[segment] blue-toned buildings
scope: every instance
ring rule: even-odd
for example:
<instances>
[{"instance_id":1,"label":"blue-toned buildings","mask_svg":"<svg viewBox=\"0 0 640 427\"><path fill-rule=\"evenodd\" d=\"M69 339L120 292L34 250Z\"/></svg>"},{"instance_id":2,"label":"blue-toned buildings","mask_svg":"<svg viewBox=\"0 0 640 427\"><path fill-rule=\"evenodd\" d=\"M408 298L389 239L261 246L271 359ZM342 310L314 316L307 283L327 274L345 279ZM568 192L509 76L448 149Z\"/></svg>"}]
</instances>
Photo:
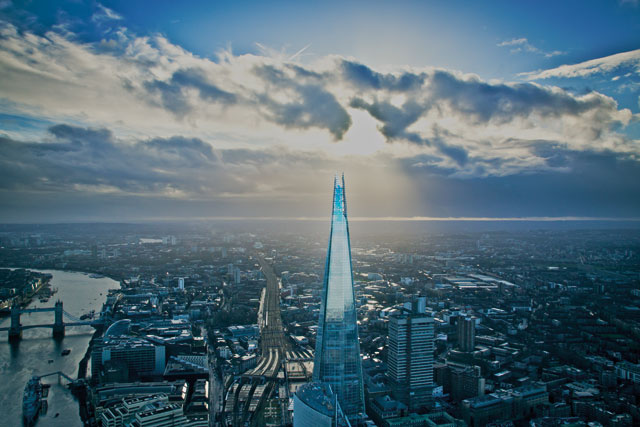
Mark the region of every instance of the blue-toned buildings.
<instances>
[{"instance_id":1,"label":"blue-toned buildings","mask_svg":"<svg viewBox=\"0 0 640 427\"><path fill-rule=\"evenodd\" d=\"M335 394L344 413L352 422L359 419L364 412L364 398L362 372L353 281L350 244L344 181L344 177L335 176L331 228L325 271L322 300L317 337L313 379L328 385Z\"/></svg>"},{"instance_id":2,"label":"blue-toned buildings","mask_svg":"<svg viewBox=\"0 0 640 427\"><path fill-rule=\"evenodd\" d=\"M414 309L400 312L390 316L389 323L388 356L388 376L393 396L408 407L410 411L415 411L426 406L430 405L433 386L434 320L419 310L414 302Z\"/></svg>"},{"instance_id":3,"label":"blue-toned buildings","mask_svg":"<svg viewBox=\"0 0 640 427\"><path fill-rule=\"evenodd\" d=\"M332 392L330 387L326 384L315 382L311 382L299 387L294 398L294 418L293 423L294 427L305 427L309 426L320 427L347 427L351 424L345 418L340 406Z\"/></svg>"}]
</instances>

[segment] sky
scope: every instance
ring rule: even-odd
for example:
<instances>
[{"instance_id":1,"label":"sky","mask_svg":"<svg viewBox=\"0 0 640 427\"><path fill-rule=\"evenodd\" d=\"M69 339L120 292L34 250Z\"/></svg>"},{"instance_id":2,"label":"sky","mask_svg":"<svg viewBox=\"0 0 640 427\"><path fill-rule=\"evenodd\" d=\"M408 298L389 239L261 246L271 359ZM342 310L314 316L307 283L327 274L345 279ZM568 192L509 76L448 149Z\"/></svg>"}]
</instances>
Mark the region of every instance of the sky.
<instances>
[{"instance_id":1,"label":"sky","mask_svg":"<svg viewBox=\"0 0 640 427\"><path fill-rule=\"evenodd\" d=\"M344 173L351 218L431 218L640 219L640 2L636 1L367 1L340 2L234 1L0 1L0 223L174 220L217 218L326 218L329 214L334 172Z\"/></svg>"}]
</instances>

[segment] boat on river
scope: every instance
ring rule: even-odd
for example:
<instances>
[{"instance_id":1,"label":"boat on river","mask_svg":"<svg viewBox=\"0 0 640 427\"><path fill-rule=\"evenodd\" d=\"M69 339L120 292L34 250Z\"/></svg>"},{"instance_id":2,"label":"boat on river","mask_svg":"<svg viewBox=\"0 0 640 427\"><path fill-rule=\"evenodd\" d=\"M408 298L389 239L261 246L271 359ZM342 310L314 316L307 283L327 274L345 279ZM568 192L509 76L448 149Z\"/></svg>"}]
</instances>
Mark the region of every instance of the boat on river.
<instances>
[{"instance_id":1,"label":"boat on river","mask_svg":"<svg viewBox=\"0 0 640 427\"><path fill-rule=\"evenodd\" d=\"M27 383L24 390L23 399L23 424L28 427L35 425L42 406L43 388L39 376L33 376Z\"/></svg>"},{"instance_id":2,"label":"boat on river","mask_svg":"<svg viewBox=\"0 0 640 427\"><path fill-rule=\"evenodd\" d=\"M95 315L95 310L92 310L88 313L86 313L80 316L80 320L93 319Z\"/></svg>"}]
</instances>

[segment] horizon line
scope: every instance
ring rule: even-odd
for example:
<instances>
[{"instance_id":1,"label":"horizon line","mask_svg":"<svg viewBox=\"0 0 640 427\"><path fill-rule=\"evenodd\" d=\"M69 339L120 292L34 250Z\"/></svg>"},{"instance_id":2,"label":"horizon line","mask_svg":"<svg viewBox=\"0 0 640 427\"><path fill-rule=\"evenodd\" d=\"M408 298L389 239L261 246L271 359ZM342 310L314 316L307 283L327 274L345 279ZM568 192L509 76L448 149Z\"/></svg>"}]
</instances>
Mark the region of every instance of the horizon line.
<instances>
[{"instance_id":1,"label":"horizon line","mask_svg":"<svg viewBox=\"0 0 640 427\"><path fill-rule=\"evenodd\" d=\"M421 216L399 217L394 216L376 217L364 217L360 216L348 218L352 222L443 222L447 221L474 222L564 222L574 221L578 222L582 221L625 222L640 222L640 217L599 217L577 216L560 216L556 217L546 216L504 217L437 217ZM182 221L186 222L199 221L321 221L327 221L327 217L310 217L306 216L290 217L263 216L257 217L224 216L214 216L210 217L193 217L189 218L169 217L154 217L143 219L133 219L122 221L88 220L84 221L25 222L0 222L0 225L44 225L67 224L132 224L148 222L169 222Z\"/></svg>"}]
</instances>

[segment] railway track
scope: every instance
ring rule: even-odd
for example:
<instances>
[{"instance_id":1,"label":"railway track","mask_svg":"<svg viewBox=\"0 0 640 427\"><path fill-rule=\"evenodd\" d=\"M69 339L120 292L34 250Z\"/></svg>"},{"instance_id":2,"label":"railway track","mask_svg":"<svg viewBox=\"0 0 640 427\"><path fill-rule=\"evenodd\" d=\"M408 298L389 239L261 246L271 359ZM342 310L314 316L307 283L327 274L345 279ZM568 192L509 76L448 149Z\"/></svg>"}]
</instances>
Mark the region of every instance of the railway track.
<instances>
[{"instance_id":1,"label":"railway track","mask_svg":"<svg viewBox=\"0 0 640 427\"><path fill-rule=\"evenodd\" d=\"M269 397L272 391L277 388L278 374L291 347L284 333L280 310L280 290L279 281L272 267L263 257L258 255L257 257L266 280L266 286L261 301L258 321L260 326L261 348L261 355L254 369L243 374L241 383L235 383L228 393L224 413L224 424L228 426L239 426L256 422L253 418Z\"/></svg>"}]
</instances>

